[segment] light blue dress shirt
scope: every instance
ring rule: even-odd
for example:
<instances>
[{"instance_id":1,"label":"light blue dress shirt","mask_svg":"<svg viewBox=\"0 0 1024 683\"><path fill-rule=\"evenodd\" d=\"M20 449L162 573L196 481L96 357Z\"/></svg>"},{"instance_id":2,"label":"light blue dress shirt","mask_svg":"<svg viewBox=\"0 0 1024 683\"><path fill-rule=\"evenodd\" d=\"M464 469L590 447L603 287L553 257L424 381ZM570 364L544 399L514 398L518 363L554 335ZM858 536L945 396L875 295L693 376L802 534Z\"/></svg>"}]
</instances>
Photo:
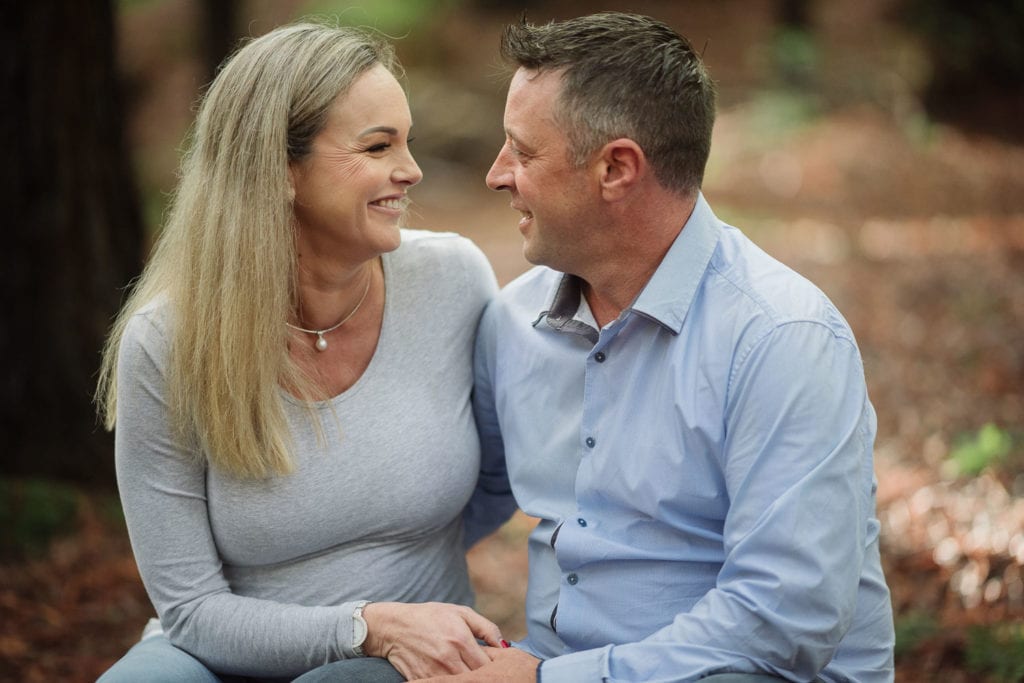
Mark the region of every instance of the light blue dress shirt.
<instances>
[{"instance_id":1,"label":"light blue dress shirt","mask_svg":"<svg viewBox=\"0 0 1024 683\"><path fill-rule=\"evenodd\" d=\"M719 222L701 195L688 222L633 305L599 331L576 279L544 268L533 269L506 287L485 313L477 341L475 407L484 448L483 475L498 492L504 465L520 508L541 520L529 540L528 636L520 645L544 660L542 683L598 681L690 681L715 672L767 672L795 681L893 681L893 625L890 598L880 565L872 456L876 417L867 396L861 357L848 324L820 289L761 251L738 230Z\"/></svg>"}]
</instances>

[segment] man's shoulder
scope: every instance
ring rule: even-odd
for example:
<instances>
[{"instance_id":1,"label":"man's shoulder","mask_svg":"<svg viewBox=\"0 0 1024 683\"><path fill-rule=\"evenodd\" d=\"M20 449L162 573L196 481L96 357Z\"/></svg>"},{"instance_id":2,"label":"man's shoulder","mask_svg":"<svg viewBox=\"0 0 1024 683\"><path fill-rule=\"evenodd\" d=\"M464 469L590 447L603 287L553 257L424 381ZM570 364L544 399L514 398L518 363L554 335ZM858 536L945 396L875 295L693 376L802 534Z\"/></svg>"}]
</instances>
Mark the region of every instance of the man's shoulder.
<instances>
[{"instance_id":1,"label":"man's shoulder","mask_svg":"<svg viewBox=\"0 0 1024 683\"><path fill-rule=\"evenodd\" d=\"M710 296L718 315L725 311L731 311L733 315L756 316L773 327L794 322L808 322L824 324L836 331L848 329L848 325L827 295L814 283L787 265L765 252L736 228L726 228L722 234L722 239L710 263L706 294ZM722 301L728 299L728 307Z\"/></svg>"},{"instance_id":2,"label":"man's shoulder","mask_svg":"<svg viewBox=\"0 0 1024 683\"><path fill-rule=\"evenodd\" d=\"M534 266L514 279L503 287L496 300L497 305L516 307L526 306L536 308L538 314L548 305L552 294L563 274L544 266Z\"/></svg>"},{"instance_id":3,"label":"man's shoulder","mask_svg":"<svg viewBox=\"0 0 1024 683\"><path fill-rule=\"evenodd\" d=\"M563 274L542 266L536 266L517 277L501 289L488 305L481 328L484 333L494 334L506 339L511 335L521 334L532 328L534 323L549 306L553 293Z\"/></svg>"}]
</instances>

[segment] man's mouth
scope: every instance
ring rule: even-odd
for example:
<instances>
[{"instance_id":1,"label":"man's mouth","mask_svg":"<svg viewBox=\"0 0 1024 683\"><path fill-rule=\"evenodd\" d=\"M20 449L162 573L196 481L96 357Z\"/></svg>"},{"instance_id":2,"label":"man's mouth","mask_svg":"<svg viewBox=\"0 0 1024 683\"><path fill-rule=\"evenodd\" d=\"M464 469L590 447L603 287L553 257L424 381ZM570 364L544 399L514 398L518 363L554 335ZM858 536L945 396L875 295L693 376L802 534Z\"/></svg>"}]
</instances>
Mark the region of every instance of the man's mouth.
<instances>
[{"instance_id":1,"label":"man's mouth","mask_svg":"<svg viewBox=\"0 0 1024 683\"><path fill-rule=\"evenodd\" d=\"M523 220L528 220L533 218L533 213L529 210L515 205L515 203L511 203L511 208L521 213Z\"/></svg>"}]
</instances>

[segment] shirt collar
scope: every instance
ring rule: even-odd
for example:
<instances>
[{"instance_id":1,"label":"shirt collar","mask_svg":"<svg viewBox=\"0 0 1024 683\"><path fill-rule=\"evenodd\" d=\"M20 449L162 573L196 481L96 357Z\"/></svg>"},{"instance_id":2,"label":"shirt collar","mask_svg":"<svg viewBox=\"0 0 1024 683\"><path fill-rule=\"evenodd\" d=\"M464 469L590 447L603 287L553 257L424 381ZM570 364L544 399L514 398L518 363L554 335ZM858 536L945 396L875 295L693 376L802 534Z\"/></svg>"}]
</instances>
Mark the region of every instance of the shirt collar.
<instances>
[{"instance_id":1,"label":"shirt collar","mask_svg":"<svg viewBox=\"0 0 1024 683\"><path fill-rule=\"evenodd\" d=\"M697 200L689 218L656 270L631 307L635 311L654 320L678 334L702 278L718 242L721 226L702 194L698 193ZM582 295L582 281L577 275L563 274L556 282L548 308L540 313L533 325L545 319L548 325L556 330L575 332L596 341L597 331L574 318L580 306Z\"/></svg>"},{"instance_id":2,"label":"shirt collar","mask_svg":"<svg viewBox=\"0 0 1024 683\"><path fill-rule=\"evenodd\" d=\"M633 304L633 310L658 322L678 335L719 240L721 224L700 192L691 215L654 273Z\"/></svg>"},{"instance_id":3,"label":"shirt collar","mask_svg":"<svg viewBox=\"0 0 1024 683\"><path fill-rule=\"evenodd\" d=\"M533 324L535 326L542 320L546 321L547 325L556 330L578 334L588 339L593 343L597 343L598 333L595 328L576 318L582 302L582 280L577 276L569 274L562 274L556 285L550 306L540 314Z\"/></svg>"}]
</instances>

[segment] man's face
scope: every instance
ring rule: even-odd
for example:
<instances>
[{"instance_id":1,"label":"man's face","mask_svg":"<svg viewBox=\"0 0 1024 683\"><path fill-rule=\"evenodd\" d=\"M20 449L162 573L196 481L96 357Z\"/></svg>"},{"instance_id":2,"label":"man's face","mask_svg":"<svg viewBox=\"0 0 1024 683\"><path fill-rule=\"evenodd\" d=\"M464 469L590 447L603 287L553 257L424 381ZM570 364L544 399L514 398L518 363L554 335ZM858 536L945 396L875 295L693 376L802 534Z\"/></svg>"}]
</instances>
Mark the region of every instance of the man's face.
<instances>
[{"instance_id":1,"label":"man's face","mask_svg":"<svg viewBox=\"0 0 1024 683\"><path fill-rule=\"evenodd\" d=\"M513 77L509 89L504 118L506 140L486 177L487 185L493 190L508 190L511 195L511 206L522 213L518 228L524 237L523 254L533 264L546 265L562 272L578 273L578 263L585 248L588 216L594 207L595 189L588 181L587 168L576 168L569 159L568 138L555 120L554 112L561 86L561 74L557 71L537 72L520 68Z\"/></svg>"}]
</instances>

